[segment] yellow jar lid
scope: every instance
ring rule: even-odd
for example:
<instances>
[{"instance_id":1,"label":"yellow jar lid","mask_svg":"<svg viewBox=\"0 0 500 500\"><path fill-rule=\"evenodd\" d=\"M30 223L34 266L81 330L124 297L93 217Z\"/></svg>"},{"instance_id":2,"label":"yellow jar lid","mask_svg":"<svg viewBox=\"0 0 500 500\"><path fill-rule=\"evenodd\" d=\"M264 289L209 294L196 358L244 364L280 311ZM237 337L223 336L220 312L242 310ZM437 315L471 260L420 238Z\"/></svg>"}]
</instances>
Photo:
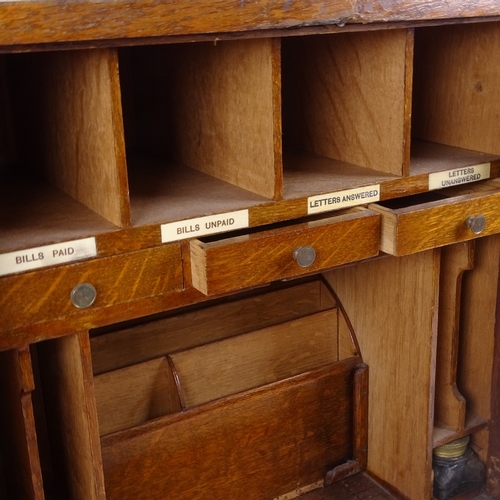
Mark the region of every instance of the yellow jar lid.
<instances>
[{"instance_id":1,"label":"yellow jar lid","mask_svg":"<svg viewBox=\"0 0 500 500\"><path fill-rule=\"evenodd\" d=\"M441 446L435 448L433 452L435 456L443 458L456 458L461 456L465 453L470 439L468 435L463 437Z\"/></svg>"}]
</instances>

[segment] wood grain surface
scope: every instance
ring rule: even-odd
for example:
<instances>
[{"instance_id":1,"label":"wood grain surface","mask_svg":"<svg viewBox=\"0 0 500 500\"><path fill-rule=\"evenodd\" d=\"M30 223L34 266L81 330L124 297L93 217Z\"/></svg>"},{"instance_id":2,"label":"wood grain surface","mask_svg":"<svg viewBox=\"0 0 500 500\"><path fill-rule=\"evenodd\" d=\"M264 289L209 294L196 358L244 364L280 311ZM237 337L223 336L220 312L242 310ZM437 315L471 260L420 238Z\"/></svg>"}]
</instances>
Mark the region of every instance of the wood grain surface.
<instances>
[{"instance_id":1,"label":"wood grain surface","mask_svg":"<svg viewBox=\"0 0 500 500\"><path fill-rule=\"evenodd\" d=\"M439 250L433 250L399 258L386 257L335 270L327 275L351 321L363 355L363 360L370 368L368 458L368 469L379 478L412 499L431 498L431 469L434 402L432 397L435 378L435 350L437 335L439 272Z\"/></svg>"},{"instance_id":2,"label":"wood grain surface","mask_svg":"<svg viewBox=\"0 0 500 500\"><path fill-rule=\"evenodd\" d=\"M303 26L335 24L341 26L353 23L422 20L485 16L498 16L498 6L495 0L484 0L479 3L471 3L463 0L437 1L430 0L402 1L393 0L368 2L364 0L315 0L306 4L299 2L290 3L280 0L271 4L265 0L253 2L228 3L224 0L204 0L154 4L143 1L133 3L123 0L116 2L72 2L62 6L54 0L45 2L19 2L5 1L1 3L2 12L0 27L0 45L44 43L67 41L116 39L201 33L213 33L215 39L217 33L256 30L297 28Z\"/></svg>"},{"instance_id":3,"label":"wood grain surface","mask_svg":"<svg viewBox=\"0 0 500 500\"><path fill-rule=\"evenodd\" d=\"M273 498L321 480L328 468L344 462L352 456L352 375L359 358L350 358L327 367L175 415L165 417L128 431L116 433L102 438L103 461L108 499L126 500L135 498L162 499L166 496L185 500L227 498Z\"/></svg>"},{"instance_id":4,"label":"wood grain surface","mask_svg":"<svg viewBox=\"0 0 500 500\"><path fill-rule=\"evenodd\" d=\"M334 217L256 233L228 238L206 243L201 240L191 240L191 259L193 286L208 295L253 286L267 282L310 274L338 265L374 256L378 253L379 229L379 217L368 210L340 214ZM316 258L310 266L303 268L294 260L294 250L305 246L312 246L316 253Z\"/></svg>"},{"instance_id":5,"label":"wood grain surface","mask_svg":"<svg viewBox=\"0 0 500 500\"><path fill-rule=\"evenodd\" d=\"M0 497L5 498L25 498L29 500L44 500L43 482L37 443L37 439L31 394L34 389L33 376L29 351L26 347L21 350L11 350L0 352L0 380L1 398L0 421L1 425L0 438L0 452L4 477L0 481L5 489L0 489Z\"/></svg>"},{"instance_id":6,"label":"wood grain surface","mask_svg":"<svg viewBox=\"0 0 500 500\"><path fill-rule=\"evenodd\" d=\"M71 291L76 285L87 282L93 284L97 291L96 302L90 307L95 310L154 296L170 291L182 289L183 284L179 245L174 244L152 249L82 262L60 268L56 267L6 278L1 281L0 313L5 327L15 328L20 323L45 321L48 317L58 318L86 311L76 308L70 301Z\"/></svg>"}]
</instances>

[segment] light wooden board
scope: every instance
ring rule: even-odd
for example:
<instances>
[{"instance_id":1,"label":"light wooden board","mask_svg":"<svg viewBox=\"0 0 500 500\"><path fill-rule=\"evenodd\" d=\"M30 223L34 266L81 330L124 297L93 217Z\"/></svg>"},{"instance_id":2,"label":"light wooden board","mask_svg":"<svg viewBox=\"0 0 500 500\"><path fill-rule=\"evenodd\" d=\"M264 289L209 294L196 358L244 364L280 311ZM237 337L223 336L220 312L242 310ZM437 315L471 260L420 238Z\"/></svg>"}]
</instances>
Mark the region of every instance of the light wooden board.
<instances>
[{"instance_id":1,"label":"light wooden board","mask_svg":"<svg viewBox=\"0 0 500 500\"><path fill-rule=\"evenodd\" d=\"M181 410L176 384L166 357L153 360L99 375L94 378L94 386L99 424L100 435L104 435L134 426L160 416L169 414Z\"/></svg>"},{"instance_id":2,"label":"light wooden board","mask_svg":"<svg viewBox=\"0 0 500 500\"><path fill-rule=\"evenodd\" d=\"M321 297L329 295L321 287L318 280L297 286L289 287L279 290L266 290L207 307L203 306L197 309L102 335L91 339L92 356L94 373L97 374L144 361L170 353L204 344L290 320L297 317L317 312L326 307L331 307L332 303L320 304Z\"/></svg>"},{"instance_id":3,"label":"light wooden board","mask_svg":"<svg viewBox=\"0 0 500 500\"><path fill-rule=\"evenodd\" d=\"M178 379L183 407L190 408L217 399L287 378L338 361L337 309L332 309L235 337L170 355Z\"/></svg>"},{"instance_id":4,"label":"light wooden board","mask_svg":"<svg viewBox=\"0 0 500 500\"><path fill-rule=\"evenodd\" d=\"M280 193L281 159L280 133L274 129L281 124L277 119L279 115L279 41L268 39L261 40L227 41L217 43L183 44L175 46L160 46L122 51L123 66L128 65L127 74L133 81L124 83L130 90L124 90L124 112L127 143L198 170L257 194L273 199Z\"/></svg>"},{"instance_id":5,"label":"light wooden board","mask_svg":"<svg viewBox=\"0 0 500 500\"><path fill-rule=\"evenodd\" d=\"M500 124L497 118L500 113L500 89L497 83L500 75L500 25L496 23L474 24L450 26L417 30L415 41L414 100L413 107L413 135L418 138L487 153L500 154L500 146L498 139L500 132Z\"/></svg>"},{"instance_id":6,"label":"light wooden board","mask_svg":"<svg viewBox=\"0 0 500 500\"><path fill-rule=\"evenodd\" d=\"M440 288L436 371L435 408L435 419L446 426L453 428L457 431L465 429L466 409L466 401L457 386L457 377L460 323L460 306L462 283L462 278L465 271L473 267L473 241L444 247L441 253Z\"/></svg>"},{"instance_id":7,"label":"light wooden board","mask_svg":"<svg viewBox=\"0 0 500 500\"><path fill-rule=\"evenodd\" d=\"M64 476L70 498L77 500L104 500L105 497L97 414L93 390L88 334L84 332L73 334L54 340L41 343L38 347L38 357L43 387L48 429L51 440L54 464L59 474Z\"/></svg>"},{"instance_id":8,"label":"light wooden board","mask_svg":"<svg viewBox=\"0 0 500 500\"><path fill-rule=\"evenodd\" d=\"M130 216L123 133L118 82L118 62L116 52L111 50L91 50L72 53L62 52L47 55L47 61L43 61L42 67L47 79L42 102L46 164L51 182L119 227L130 226Z\"/></svg>"},{"instance_id":9,"label":"light wooden board","mask_svg":"<svg viewBox=\"0 0 500 500\"><path fill-rule=\"evenodd\" d=\"M467 410L487 420L490 418L491 406L491 381L493 364L497 295L497 285L499 274L500 250L500 237L498 235L476 240L475 247L474 268L463 277L461 328L458 379L459 386L467 401ZM477 436L477 443L481 450L481 457L486 460L487 452L487 435Z\"/></svg>"},{"instance_id":10,"label":"light wooden board","mask_svg":"<svg viewBox=\"0 0 500 500\"><path fill-rule=\"evenodd\" d=\"M411 33L405 30L384 31L386 32L353 33L283 39L283 137L285 148L292 149L301 148L314 153L387 173L402 175L409 160L409 124L409 111L408 107L411 79L407 81L407 72L411 72L411 67L408 63L408 47L413 44Z\"/></svg>"},{"instance_id":11,"label":"light wooden board","mask_svg":"<svg viewBox=\"0 0 500 500\"><path fill-rule=\"evenodd\" d=\"M437 317L439 273L439 251L432 250L401 258L388 257L342 268L327 274L353 325L364 360L370 368L368 462L368 469L384 481L396 488L409 498L418 499L431 498L431 470L433 411L433 392L435 372L435 345L437 334Z\"/></svg>"}]
</instances>

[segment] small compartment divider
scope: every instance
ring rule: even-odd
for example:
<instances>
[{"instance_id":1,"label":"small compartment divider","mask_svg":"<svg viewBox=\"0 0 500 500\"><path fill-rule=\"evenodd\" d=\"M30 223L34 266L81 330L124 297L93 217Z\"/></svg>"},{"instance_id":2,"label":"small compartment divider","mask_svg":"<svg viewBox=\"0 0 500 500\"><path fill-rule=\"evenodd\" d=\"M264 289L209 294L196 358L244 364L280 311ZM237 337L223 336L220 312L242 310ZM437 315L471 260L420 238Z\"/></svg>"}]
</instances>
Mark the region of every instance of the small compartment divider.
<instances>
[{"instance_id":1,"label":"small compartment divider","mask_svg":"<svg viewBox=\"0 0 500 500\"><path fill-rule=\"evenodd\" d=\"M44 500L42 475L37 443L37 438L31 393L35 389L29 349L0 351L0 498L10 499L19 498L30 500Z\"/></svg>"},{"instance_id":2,"label":"small compartment divider","mask_svg":"<svg viewBox=\"0 0 500 500\"><path fill-rule=\"evenodd\" d=\"M54 472L54 482L55 496L75 500L105 500L105 496L96 407L92 383L90 352L87 332L80 332L37 344L37 354L46 420L47 432L51 455L51 466Z\"/></svg>"}]
</instances>

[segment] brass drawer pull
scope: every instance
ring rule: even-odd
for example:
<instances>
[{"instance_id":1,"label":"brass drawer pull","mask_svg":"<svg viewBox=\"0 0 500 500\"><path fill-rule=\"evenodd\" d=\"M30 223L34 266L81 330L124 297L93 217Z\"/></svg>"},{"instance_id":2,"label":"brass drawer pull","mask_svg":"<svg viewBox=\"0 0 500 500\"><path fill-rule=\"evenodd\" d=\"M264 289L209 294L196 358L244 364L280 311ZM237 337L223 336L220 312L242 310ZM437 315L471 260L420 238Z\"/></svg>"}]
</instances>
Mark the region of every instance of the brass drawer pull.
<instances>
[{"instance_id":1,"label":"brass drawer pull","mask_svg":"<svg viewBox=\"0 0 500 500\"><path fill-rule=\"evenodd\" d=\"M305 268L309 267L314 261L316 257L316 253L313 247L309 246L305 246L303 247L299 247L294 250L293 255L294 258L300 267Z\"/></svg>"},{"instance_id":2,"label":"brass drawer pull","mask_svg":"<svg viewBox=\"0 0 500 500\"><path fill-rule=\"evenodd\" d=\"M471 216L467 218L466 223L467 227L475 234L479 234L483 232L486 226L486 219L484 215L478 215L476 216Z\"/></svg>"},{"instance_id":3,"label":"brass drawer pull","mask_svg":"<svg viewBox=\"0 0 500 500\"><path fill-rule=\"evenodd\" d=\"M70 299L73 305L78 308L82 309L91 306L94 302L96 298L97 292L94 286L88 283L81 283L73 288L70 295Z\"/></svg>"}]
</instances>

